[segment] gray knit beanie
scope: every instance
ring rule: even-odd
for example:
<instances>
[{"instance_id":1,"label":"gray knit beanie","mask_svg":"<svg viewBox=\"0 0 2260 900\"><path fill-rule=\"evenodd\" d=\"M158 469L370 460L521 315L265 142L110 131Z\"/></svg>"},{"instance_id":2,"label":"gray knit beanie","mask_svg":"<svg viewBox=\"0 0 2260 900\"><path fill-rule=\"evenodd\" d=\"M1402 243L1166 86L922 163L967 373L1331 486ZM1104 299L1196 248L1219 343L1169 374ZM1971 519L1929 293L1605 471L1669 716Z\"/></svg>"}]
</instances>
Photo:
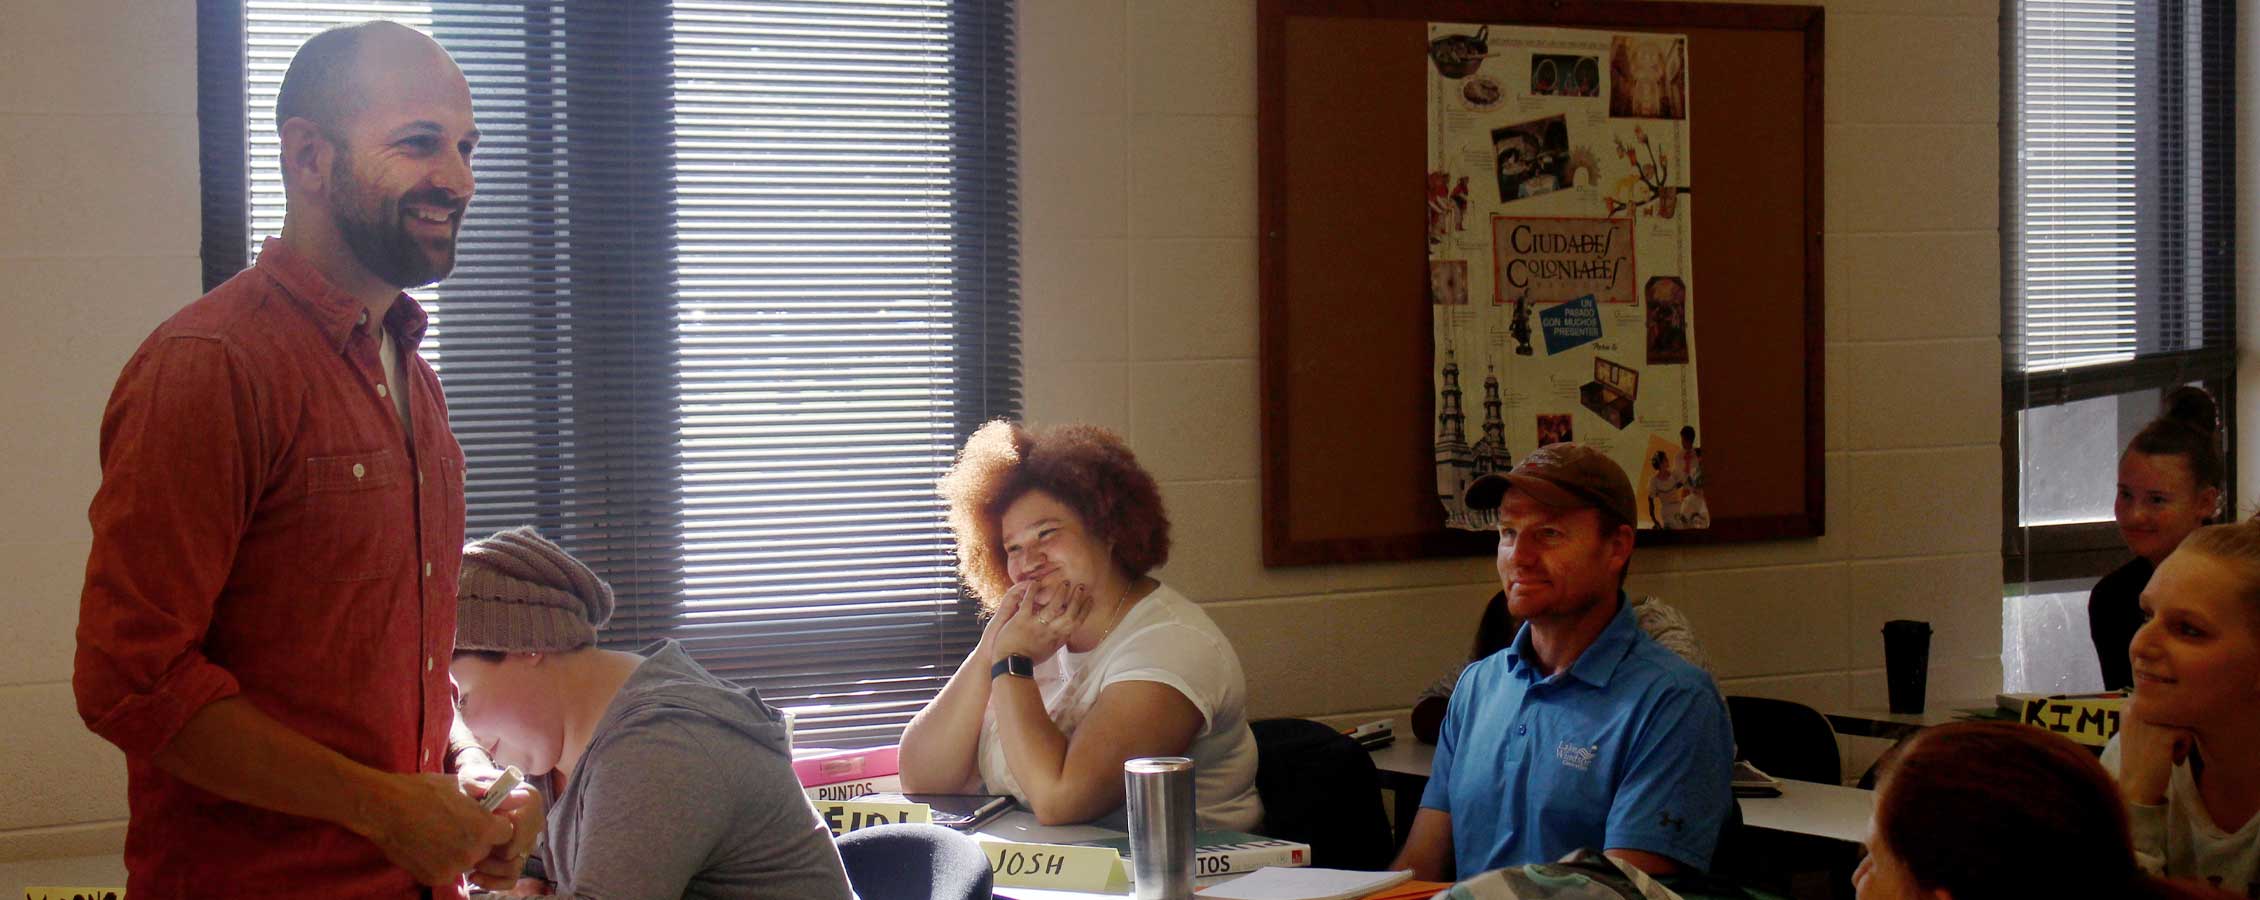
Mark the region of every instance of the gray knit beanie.
<instances>
[{"instance_id":1,"label":"gray knit beanie","mask_svg":"<svg viewBox=\"0 0 2260 900\"><path fill-rule=\"evenodd\" d=\"M615 601L612 588L585 565L526 525L465 545L459 584L456 649L516 652L553 652L573 649L595 643L595 630L611 618Z\"/></svg>"}]
</instances>

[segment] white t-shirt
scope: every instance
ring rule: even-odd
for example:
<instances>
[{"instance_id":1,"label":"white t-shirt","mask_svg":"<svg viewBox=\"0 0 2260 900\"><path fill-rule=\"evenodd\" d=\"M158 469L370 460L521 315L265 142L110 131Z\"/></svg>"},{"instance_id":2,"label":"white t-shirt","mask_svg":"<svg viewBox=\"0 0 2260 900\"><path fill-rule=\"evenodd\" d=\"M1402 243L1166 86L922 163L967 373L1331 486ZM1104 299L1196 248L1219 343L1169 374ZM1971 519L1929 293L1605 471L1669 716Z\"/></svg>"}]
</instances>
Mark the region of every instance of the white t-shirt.
<instances>
[{"instance_id":1,"label":"white t-shirt","mask_svg":"<svg viewBox=\"0 0 2260 900\"><path fill-rule=\"evenodd\" d=\"M1194 761L1198 828L1253 832L1260 824L1263 810L1256 792L1257 747L1247 723L1245 677L1229 641L1198 606L1163 584L1130 609L1099 646L1084 654L1062 649L1036 667L1035 679L1051 720L1070 738L1106 687L1122 682L1145 681L1167 685L1186 697L1202 715L1203 722L1186 754ZM978 758L981 777L990 792L1023 796L1008 767L992 713L984 713ZM1119 808L1093 822L1104 827L1126 828L1126 812Z\"/></svg>"},{"instance_id":2,"label":"white t-shirt","mask_svg":"<svg viewBox=\"0 0 2260 900\"><path fill-rule=\"evenodd\" d=\"M2248 819L2233 833L2222 831L2205 808L2188 763L2174 766L2164 805L2127 804L2135 852L2145 868L2173 878L2187 878L2207 881L2236 896L2260 896L2260 814ZM2106 747L2101 761L2116 777L2120 764L2120 743L2115 736Z\"/></svg>"},{"instance_id":3,"label":"white t-shirt","mask_svg":"<svg viewBox=\"0 0 2260 900\"><path fill-rule=\"evenodd\" d=\"M380 347L379 354L385 382L385 390L391 399L404 431L413 434L410 416L409 399L402 385L400 352L388 328L380 326L378 330L380 335Z\"/></svg>"}]
</instances>

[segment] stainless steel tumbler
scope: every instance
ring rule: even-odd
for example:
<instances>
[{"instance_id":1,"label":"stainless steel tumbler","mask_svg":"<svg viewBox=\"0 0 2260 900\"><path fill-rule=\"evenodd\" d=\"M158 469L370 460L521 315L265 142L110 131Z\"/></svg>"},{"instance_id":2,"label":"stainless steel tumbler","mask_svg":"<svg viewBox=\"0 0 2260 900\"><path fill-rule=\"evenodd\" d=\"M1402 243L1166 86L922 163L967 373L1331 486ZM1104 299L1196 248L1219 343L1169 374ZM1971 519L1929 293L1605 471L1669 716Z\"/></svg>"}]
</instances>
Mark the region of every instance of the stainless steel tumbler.
<instances>
[{"instance_id":1,"label":"stainless steel tumbler","mask_svg":"<svg viewBox=\"0 0 2260 900\"><path fill-rule=\"evenodd\" d=\"M1195 767L1191 759L1180 757L1151 757L1127 760L1124 764L1125 790L1130 843L1134 900L1194 900Z\"/></svg>"}]
</instances>

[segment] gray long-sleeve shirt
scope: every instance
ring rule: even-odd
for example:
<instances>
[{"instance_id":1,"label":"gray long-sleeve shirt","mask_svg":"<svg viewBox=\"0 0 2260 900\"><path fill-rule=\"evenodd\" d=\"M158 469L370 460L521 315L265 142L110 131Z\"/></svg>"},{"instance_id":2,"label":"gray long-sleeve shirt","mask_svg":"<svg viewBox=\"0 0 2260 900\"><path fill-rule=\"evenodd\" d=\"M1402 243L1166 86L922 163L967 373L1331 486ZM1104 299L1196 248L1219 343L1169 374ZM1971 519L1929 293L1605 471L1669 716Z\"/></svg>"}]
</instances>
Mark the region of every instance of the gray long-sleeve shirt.
<instances>
[{"instance_id":1,"label":"gray long-sleeve shirt","mask_svg":"<svg viewBox=\"0 0 2260 900\"><path fill-rule=\"evenodd\" d=\"M790 747L781 716L750 688L739 688L708 673L670 640L640 650L646 659L623 685L593 732L593 738L562 793L551 798L543 853L545 868L562 896L600 900L655 900L659 898L791 898L795 900L853 900L831 834L814 813L790 767Z\"/></svg>"}]
</instances>

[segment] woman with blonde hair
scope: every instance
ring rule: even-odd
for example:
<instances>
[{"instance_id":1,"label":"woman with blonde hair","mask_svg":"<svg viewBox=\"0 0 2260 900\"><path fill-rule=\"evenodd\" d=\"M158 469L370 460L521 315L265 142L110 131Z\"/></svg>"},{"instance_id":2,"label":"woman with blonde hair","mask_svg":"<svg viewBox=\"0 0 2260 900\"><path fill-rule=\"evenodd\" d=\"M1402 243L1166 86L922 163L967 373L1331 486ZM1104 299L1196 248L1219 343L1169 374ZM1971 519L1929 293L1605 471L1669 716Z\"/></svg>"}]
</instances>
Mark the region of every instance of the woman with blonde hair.
<instances>
[{"instance_id":1,"label":"woman with blonde hair","mask_svg":"<svg viewBox=\"0 0 2260 900\"><path fill-rule=\"evenodd\" d=\"M2116 771L2132 822L2136 848L2170 875L2205 879L2243 896L2260 896L2260 742L2260 522L2246 521L2196 529L2159 567L2140 596L2147 621L2134 636L2129 651L2135 689L2104 762Z\"/></svg>"},{"instance_id":2,"label":"woman with blonde hair","mask_svg":"<svg viewBox=\"0 0 2260 900\"><path fill-rule=\"evenodd\" d=\"M906 728L900 748L901 779L905 791L1010 793L1046 824L1094 821L1123 828L1123 761L1144 756L1186 756L1194 760L1199 827L1254 831L1263 816L1255 788L1257 750L1245 717L1245 679L1231 644L1197 605L1149 574L1169 557L1169 526L1156 484L1117 435L1093 426L1063 426L1034 431L999 420L975 432L940 485L958 547L960 576L991 616L975 648L936 699Z\"/></svg>"}]
</instances>

